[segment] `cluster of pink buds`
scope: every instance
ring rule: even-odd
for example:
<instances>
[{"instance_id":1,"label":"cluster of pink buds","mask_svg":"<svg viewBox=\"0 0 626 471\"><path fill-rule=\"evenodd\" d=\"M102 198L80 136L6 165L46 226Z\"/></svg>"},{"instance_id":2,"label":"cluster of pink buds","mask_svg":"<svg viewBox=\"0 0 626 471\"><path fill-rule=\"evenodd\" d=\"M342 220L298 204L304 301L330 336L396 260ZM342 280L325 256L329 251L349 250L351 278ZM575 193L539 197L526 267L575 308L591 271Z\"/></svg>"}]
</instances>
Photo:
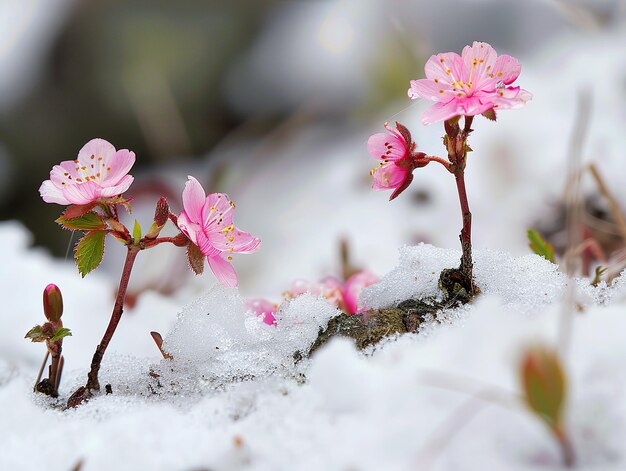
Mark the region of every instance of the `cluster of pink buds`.
<instances>
[{"instance_id":1,"label":"cluster of pink buds","mask_svg":"<svg viewBox=\"0 0 626 471\"><path fill-rule=\"evenodd\" d=\"M363 310L363 306L359 306L358 299L363 289L379 281L378 276L367 270L362 270L352 275L344 282L335 277L329 276L315 282L303 280L295 280L289 289L283 293L283 300L292 299L305 293L323 297L331 304L339 308L347 315L360 314ZM275 315L279 305L261 298L251 298L246 301L246 308L261 318L267 325L277 325Z\"/></svg>"},{"instance_id":2,"label":"cluster of pink buds","mask_svg":"<svg viewBox=\"0 0 626 471\"><path fill-rule=\"evenodd\" d=\"M461 278L461 285L469 287L469 298L479 291L473 280L473 265L471 251L471 214L465 186L464 173L468 154L471 150L467 142L474 116L482 115L491 120L496 121L496 111L521 107L532 98L531 94L518 86L512 85L521 72L521 65L516 59L508 55L499 55L488 43L474 42L472 46L465 46L461 55L451 52L431 56L425 66L426 78L411 81L408 94L411 99L423 98L436 103L422 114L422 121L425 125L443 121L445 133L443 140L447 153L447 159L418 152L409 132L404 125L397 122L394 129L385 124L388 133L373 134L368 141L368 152L381 163L371 171L374 190L393 190L390 201L407 189L413 179L413 170L424 166L433 161L440 163L455 177L461 209L463 224L460 238L463 253L459 269L449 269L455 273L447 273L444 279ZM464 127L459 126L460 117L464 117Z\"/></svg>"},{"instance_id":3,"label":"cluster of pink buds","mask_svg":"<svg viewBox=\"0 0 626 471\"><path fill-rule=\"evenodd\" d=\"M135 161L135 154L128 150L118 150L104 139L92 139L80 150L76 159L64 161L52 168L50 179L43 182L39 191L44 201L68 206L57 222L66 229L85 232L75 247L76 264L83 277L100 265L103 256L106 236L110 235L127 246L127 254L110 323L94 355L86 385L75 392L67 403L74 407L92 396L92 390L99 390L98 372L104 353L121 318L127 289L134 261L139 252L164 243L186 248L190 268L197 274L202 274L205 260L219 281L228 286L237 286L237 275L231 263L233 253L251 253L258 249L260 240L234 226L234 203L223 193L214 193L207 195L198 181L190 176L182 194L183 211L179 215L171 214L167 200L163 196L157 201L153 223L144 234L138 221L130 231L118 218L118 206L123 206L130 212L131 200L121 194L128 190L134 179L129 172ZM169 219L176 225L180 233L173 237L160 237L160 233ZM39 338L31 331L31 339Z\"/></svg>"}]
</instances>

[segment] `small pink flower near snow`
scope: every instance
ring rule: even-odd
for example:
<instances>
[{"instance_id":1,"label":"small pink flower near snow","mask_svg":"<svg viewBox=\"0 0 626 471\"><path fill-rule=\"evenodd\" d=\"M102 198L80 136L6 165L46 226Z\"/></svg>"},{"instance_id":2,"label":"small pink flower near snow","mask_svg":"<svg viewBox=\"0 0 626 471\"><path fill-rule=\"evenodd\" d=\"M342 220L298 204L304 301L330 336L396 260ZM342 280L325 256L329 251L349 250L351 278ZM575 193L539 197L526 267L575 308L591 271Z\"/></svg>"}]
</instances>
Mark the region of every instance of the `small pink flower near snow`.
<instances>
[{"instance_id":1,"label":"small pink flower near snow","mask_svg":"<svg viewBox=\"0 0 626 471\"><path fill-rule=\"evenodd\" d=\"M412 80L408 94L411 99L425 98L436 103L422 114L422 122L426 125L460 116L472 116L484 113L490 110L513 109L521 107L532 98L532 94L518 86L511 86L521 72L521 66L517 59L508 55L498 55L491 45L483 42L474 42L472 46L466 46L463 50L461 56L452 52L436 54L430 57L425 66L426 79Z\"/></svg>"},{"instance_id":2,"label":"small pink flower near snow","mask_svg":"<svg viewBox=\"0 0 626 471\"><path fill-rule=\"evenodd\" d=\"M224 194L218 193L206 194L199 182L193 177L189 176L182 195L184 209L178 217L177 224L180 230L189 238L191 242L197 245L206 258L211 269L219 281L226 286L233 287L238 285L237 275L231 263L233 253L251 253L258 249L261 240L236 228L233 221L235 204Z\"/></svg>"},{"instance_id":3,"label":"small pink flower near snow","mask_svg":"<svg viewBox=\"0 0 626 471\"><path fill-rule=\"evenodd\" d=\"M92 139L80 150L76 160L62 161L59 165L55 165L50 173L50 179L43 182L39 189L40 195L45 202L66 205L83 205L95 202L102 198L108 198L117 196L127 191L135 178L128 174L135 161L135 153L125 149L117 151L114 146L105 140L101 139Z\"/></svg>"},{"instance_id":4,"label":"small pink flower near snow","mask_svg":"<svg viewBox=\"0 0 626 471\"><path fill-rule=\"evenodd\" d=\"M392 129L385 122L386 133L378 133L371 136L368 141L368 151L372 156L380 161L379 165L373 168L370 173L373 178L372 189L377 190L394 190L389 200L392 200L408 187L413 179L412 171L416 168L426 165L428 161L423 161L424 153L414 154L415 145L412 141L410 133L402 124L396 122L396 128Z\"/></svg>"},{"instance_id":5,"label":"small pink flower near snow","mask_svg":"<svg viewBox=\"0 0 626 471\"><path fill-rule=\"evenodd\" d=\"M379 278L373 273L367 270L363 270L351 276L346 280L343 291L344 300L347 314L357 314L363 311L363 307L358 305L358 300L361 293L364 288L378 282Z\"/></svg>"},{"instance_id":6,"label":"small pink flower near snow","mask_svg":"<svg viewBox=\"0 0 626 471\"><path fill-rule=\"evenodd\" d=\"M277 324L275 316L278 307L277 304L271 302L262 298L250 298L245 300L245 306L247 310L253 313L258 317L260 317L265 324L275 326Z\"/></svg>"}]
</instances>

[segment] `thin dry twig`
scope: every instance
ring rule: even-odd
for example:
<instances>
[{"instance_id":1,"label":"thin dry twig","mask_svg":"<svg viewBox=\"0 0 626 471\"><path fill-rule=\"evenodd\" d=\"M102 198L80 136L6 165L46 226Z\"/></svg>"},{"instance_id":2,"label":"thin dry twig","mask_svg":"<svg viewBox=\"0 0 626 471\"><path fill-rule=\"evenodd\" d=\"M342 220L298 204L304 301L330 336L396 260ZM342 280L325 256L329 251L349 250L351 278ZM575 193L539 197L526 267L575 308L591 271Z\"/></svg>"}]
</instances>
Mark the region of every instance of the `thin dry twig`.
<instances>
[{"instance_id":1,"label":"thin dry twig","mask_svg":"<svg viewBox=\"0 0 626 471\"><path fill-rule=\"evenodd\" d=\"M617 226L620 235L626 244L626 218L623 213L616 198L613 195L606 184L597 167L594 163L590 163L588 168L600 192L607 202L612 217Z\"/></svg>"},{"instance_id":2,"label":"thin dry twig","mask_svg":"<svg viewBox=\"0 0 626 471\"><path fill-rule=\"evenodd\" d=\"M564 263L567 276L570 280L576 272L579 259L572 256L576 247L581 244L581 227L583 207L580 195L580 188L582 151L589 127L590 117L592 106L592 97L589 90L583 90L579 95L576 115L573 128L568 147L568 178L566 190L566 194L567 248ZM572 333L572 323L574 314L575 288L573 283L568 283L567 291L558 331L558 342L560 357L565 358L568 351Z\"/></svg>"},{"instance_id":3,"label":"thin dry twig","mask_svg":"<svg viewBox=\"0 0 626 471\"><path fill-rule=\"evenodd\" d=\"M41 380L42 375L49 358L50 354L49 350L46 349L46 353L44 357L43 361L38 372L38 374L35 383L34 388L35 390L37 386Z\"/></svg>"}]
</instances>

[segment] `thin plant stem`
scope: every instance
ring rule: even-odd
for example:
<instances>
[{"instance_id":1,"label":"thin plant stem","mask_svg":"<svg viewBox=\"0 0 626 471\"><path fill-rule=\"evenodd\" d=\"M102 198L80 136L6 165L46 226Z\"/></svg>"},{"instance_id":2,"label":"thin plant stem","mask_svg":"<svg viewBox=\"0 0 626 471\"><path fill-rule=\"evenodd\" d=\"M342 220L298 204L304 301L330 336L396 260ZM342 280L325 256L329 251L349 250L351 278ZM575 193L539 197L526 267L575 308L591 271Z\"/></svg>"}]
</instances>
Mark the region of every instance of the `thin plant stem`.
<instances>
[{"instance_id":1,"label":"thin plant stem","mask_svg":"<svg viewBox=\"0 0 626 471\"><path fill-rule=\"evenodd\" d=\"M104 354L122 316L123 312L124 301L133 265L136 257L140 249L139 245L129 245L117 295L111 318L104 335L100 343L97 347L93 357L86 387L89 390L100 390L100 385L98 379L98 375Z\"/></svg>"},{"instance_id":2,"label":"thin plant stem","mask_svg":"<svg viewBox=\"0 0 626 471\"><path fill-rule=\"evenodd\" d=\"M52 358L49 373L49 379L53 388L52 394L54 398L58 395L56 386L58 382L57 378L59 374L59 366L61 355L61 346L59 342L55 349L51 353Z\"/></svg>"},{"instance_id":3,"label":"thin plant stem","mask_svg":"<svg viewBox=\"0 0 626 471\"><path fill-rule=\"evenodd\" d=\"M575 454L573 446L567 434L562 426L555 426L552 431L559 445L563 459L563 462L566 468L573 468L575 463Z\"/></svg>"},{"instance_id":4,"label":"thin plant stem","mask_svg":"<svg viewBox=\"0 0 626 471\"><path fill-rule=\"evenodd\" d=\"M35 390L40 381L43 374L44 369L47 363L50 353L48 349L46 349L46 353L43 360L38 373L34 387L34 391Z\"/></svg>"},{"instance_id":5,"label":"thin plant stem","mask_svg":"<svg viewBox=\"0 0 626 471\"><path fill-rule=\"evenodd\" d=\"M621 236L626 243L626 218L622 212L616 198L613 195L606 184L597 167L594 163L590 163L588 168L601 194L607 201L611 215L615 222Z\"/></svg>"},{"instance_id":6,"label":"thin plant stem","mask_svg":"<svg viewBox=\"0 0 626 471\"><path fill-rule=\"evenodd\" d=\"M460 202L462 218L462 228L460 238L462 249L461 265L460 269L468 278L471 281L473 290L473 267L472 254L471 227L472 215L470 209L465 186L464 171L455 172L455 178Z\"/></svg>"}]
</instances>

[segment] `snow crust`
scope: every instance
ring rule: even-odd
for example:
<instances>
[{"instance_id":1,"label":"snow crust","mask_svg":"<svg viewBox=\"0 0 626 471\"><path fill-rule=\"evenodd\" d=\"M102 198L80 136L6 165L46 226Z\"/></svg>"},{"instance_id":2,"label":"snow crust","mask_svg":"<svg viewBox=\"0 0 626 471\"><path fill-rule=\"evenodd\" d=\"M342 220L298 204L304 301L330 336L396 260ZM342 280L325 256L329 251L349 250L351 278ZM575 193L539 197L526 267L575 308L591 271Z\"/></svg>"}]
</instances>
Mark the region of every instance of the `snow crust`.
<instances>
[{"instance_id":1,"label":"snow crust","mask_svg":"<svg viewBox=\"0 0 626 471\"><path fill-rule=\"evenodd\" d=\"M535 255L516 257L493 251L475 252L476 279L484 294L469 306L449 310L443 319L433 319L419 333L393 337L368 352L358 352L348 339L335 339L309 359L300 358L337 310L321 298L305 294L282 304L277 314L278 326L269 326L246 310L238 290L215 287L181 309L155 295L148 304L150 316L143 316L141 305L128 313L118 332L144 336L158 318L179 309L179 315L163 328L165 350L175 358L161 359L154 345L148 357L138 344L134 352L112 346L101 369L101 381L112 385L113 395L100 394L76 410L64 410L62 404L72 390L84 382L89 360L101 330L92 316L108 319L111 297L96 298L108 286L95 276L88 284L73 275L72 266L52 262L45 253L27 248L29 235L18 224L4 223L0 225L0 242L12 247L12 256L23 261L0 273L8 288L17 295L12 311L22 304L31 312L18 322L15 315L2 315L7 328L0 332L0 405L3 409L0 431L0 469L36 469L67 470L82 461L84 470L319 470L407 470L562 469L558 448L542 423L528 413L519 399L518 366L521 353L527 345L541 341L560 348L562 315L574 316L565 359L569 383L566 419L578 457L578 469L621 470L626 464L622 443L626 437L626 342L622 341L626 326L626 283L624 273L612 283L591 287L588 279L571 281L580 312L567 303L567 279L554 265ZM42 350L20 338L35 320L41 302L39 288L51 277L62 280L69 326L82 328L63 345L70 366L64 375L59 402L32 393L32 383ZM438 296L437 273L443 268L457 266L460 253L422 244L400 249L399 265L363 294L364 302L378 306L392 305L404 296ZM73 315L75 298L98 300L90 314ZM96 330L92 344L78 348L87 331Z\"/></svg>"}]
</instances>

